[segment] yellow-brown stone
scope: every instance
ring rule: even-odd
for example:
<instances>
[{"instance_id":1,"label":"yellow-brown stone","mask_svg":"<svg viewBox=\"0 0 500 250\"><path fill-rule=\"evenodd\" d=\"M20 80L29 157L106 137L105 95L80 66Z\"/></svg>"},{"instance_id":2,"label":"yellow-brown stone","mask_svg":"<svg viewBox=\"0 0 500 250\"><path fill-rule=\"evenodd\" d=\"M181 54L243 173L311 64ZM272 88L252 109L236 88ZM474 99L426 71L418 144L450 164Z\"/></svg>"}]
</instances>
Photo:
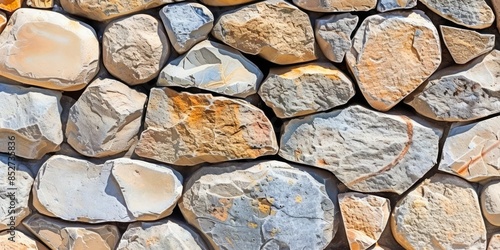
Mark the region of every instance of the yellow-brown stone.
<instances>
[{"instance_id":1,"label":"yellow-brown stone","mask_svg":"<svg viewBox=\"0 0 500 250\"><path fill-rule=\"evenodd\" d=\"M10 12L13 12L21 7L22 3L22 0L0 0L0 9L3 10Z\"/></svg>"}]
</instances>

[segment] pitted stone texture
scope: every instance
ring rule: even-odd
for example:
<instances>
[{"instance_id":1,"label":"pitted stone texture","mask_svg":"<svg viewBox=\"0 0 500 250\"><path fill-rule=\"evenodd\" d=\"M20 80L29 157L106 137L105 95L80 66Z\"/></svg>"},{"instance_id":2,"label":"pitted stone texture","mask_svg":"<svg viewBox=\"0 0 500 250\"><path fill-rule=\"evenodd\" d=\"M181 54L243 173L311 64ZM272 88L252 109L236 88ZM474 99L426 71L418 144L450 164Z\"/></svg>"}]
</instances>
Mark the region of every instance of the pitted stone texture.
<instances>
[{"instance_id":1,"label":"pitted stone texture","mask_svg":"<svg viewBox=\"0 0 500 250\"><path fill-rule=\"evenodd\" d=\"M259 68L249 60L244 57L240 52L228 46L209 41L204 41L194 46L188 53L170 62L161 72L158 81L158 86L177 86L185 88L194 87L236 97L246 97L256 93L259 85L262 80L263 75Z\"/></svg>"},{"instance_id":2,"label":"pitted stone texture","mask_svg":"<svg viewBox=\"0 0 500 250\"><path fill-rule=\"evenodd\" d=\"M89 85L69 111L69 118L66 129L67 142L77 151L83 155L91 157L102 157L114 155L128 150L136 137L141 126L141 120L147 96L130 88L126 85L118 81L111 79L97 79Z\"/></svg>"},{"instance_id":3,"label":"pitted stone texture","mask_svg":"<svg viewBox=\"0 0 500 250\"><path fill-rule=\"evenodd\" d=\"M404 101L411 106L419 113L424 116L441 121L469 121L495 114L500 112L500 51L494 49L493 51L470 62L464 65L454 66L441 70L434 75L420 88Z\"/></svg>"},{"instance_id":4,"label":"pitted stone texture","mask_svg":"<svg viewBox=\"0 0 500 250\"><path fill-rule=\"evenodd\" d=\"M493 0L491 1L493 6L496 18L497 31L498 29L500 32L500 0Z\"/></svg>"},{"instance_id":5,"label":"pitted stone texture","mask_svg":"<svg viewBox=\"0 0 500 250\"><path fill-rule=\"evenodd\" d=\"M440 131L431 128L418 123L405 115L392 115L376 112L357 105L340 110L307 116L302 119L294 119L284 124L281 140L279 155L288 160L329 170L350 189L362 192L392 192L400 194L408 189L436 164L437 160Z\"/></svg>"},{"instance_id":6,"label":"pitted stone texture","mask_svg":"<svg viewBox=\"0 0 500 250\"><path fill-rule=\"evenodd\" d=\"M265 155L273 155L277 153L278 147L272 124L262 111L243 100L215 97L209 94L199 94L179 93L167 88L152 88L150 94L145 124L146 129L142 132L140 140L135 151L139 156L177 165L190 166L205 162L213 163L241 159L253 159Z\"/></svg>"},{"instance_id":7,"label":"pitted stone texture","mask_svg":"<svg viewBox=\"0 0 500 250\"><path fill-rule=\"evenodd\" d=\"M207 5L214 6L228 6L239 5L256 1L258 0L201 0L202 3Z\"/></svg>"},{"instance_id":8,"label":"pitted stone texture","mask_svg":"<svg viewBox=\"0 0 500 250\"><path fill-rule=\"evenodd\" d=\"M417 0L379 0L377 7L378 12L385 12L400 9L410 9L416 6L417 4Z\"/></svg>"},{"instance_id":9,"label":"pitted stone texture","mask_svg":"<svg viewBox=\"0 0 500 250\"><path fill-rule=\"evenodd\" d=\"M393 211L391 218L391 229L396 240L406 249L485 249L487 240L485 225L481 213L478 198L475 190L470 184L458 177L440 174L436 174L419 185L399 201Z\"/></svg>"},{"instance_id":10,"label":"pitted stone texture","mask_svg":"<svg viewBox=\"0 0 500 250\"><path fill-rule=\"evenodd\" d=\"M52 89L71 91L83 89L99 71L99 44L95 32L92 27L84 23L67 17L57 12L26 8L22 8L14 13L10 18L7 26L0 36L0 75L21 83Z\"/></svg>"},{"instance_id":11,"label":"pitted stone texture","mask_svg":"<svg viewBox=\"0 0 500 250\"><path fill-rule=\"evenodd\" d=\"M21 231L16 230L11 232L15 235L10 235L10 231L4 231L0 233L0 249L5 250L50 250L41 243L27 236ZM8 238L14 237L13 241Z\"/></svg>"},{"instance_id":12,"label":"pitted stone texture","mask_svg":"<svg viewBox=\"0 0 500 250\"><path fill-rule=\"evenodd\" d=\"M340 12L363 11L368 11L375 8L376 4L377 4L377 0L344 0L340 1L336 0L293 0L293 3L302 8L310 11L319 12Z\"/></svg>"},{"instance_id":13,"label":"pitted stone texture","mask_svg":"<svg viewBox=\"0 0 500 250\"><path fill-rule=\"evenodd\" d=\"M487 250L500 250L500 234L495 234L491 237Z\"/></svg>"},{"instance_id":14,"label":"pitted stone texture","mask_svg":"<svg viewBox=\"0 0 500 250\"><path fill-rule=\"evenodd\" d=\"M0 11L0 34L3 31L7 23L7 19L8 21L6 14L4 12Z\"/></svg>"},{"instance_id":15,"label":"pitted stone texture","mask_svg":"<svg viewBox=\"0 0 500 250\"><path fill-rule=\"evenodd\" d=\"M433 0L419 0L421 2L438 15L455 23L467 27L477 29L482 29L491 26L495 19L495 16L492 9L488 5L485 0L455 0L451 1Z\"/></svg>"},{"instance_id":16,"label":"pitted stone texture","mask_svg":"<svg viewBox=\"0 0 500 250\"><path fill-rule=\"evenodd\" d=\"M170 215L182 193L180 174L166 167L142 161L122 158L107 161L100 166L87 161L60 155L56 155L48 159L41 168L35 180L33 188L33 206L41 213L48 216L55 217L70 221L79 221L88 223L115 222L130 222L138 220L146 221L159 219Z\"/></svg>"},{"instance_id":17,"label":"pitted stone texture","mask_svg":"<svg viewBox=\"0 0 500 250\"><path fill-rule=\"evenodd\" d=\"M345 14L331 15L316 19L315 32L317 42L323 53L329 60L339 63L342 62L347 51L351 50L351 34L357 26L360 17L346 13Z\"/></svg>"},{"instance_id":18,"label":"pitted stone texture","mask_svg":"<svg viewBox=\"0 0 500 250\"><path fill-rule=\"evenodd\" d=\"M36 88L26 88L14 85L0 84L0 98L1 102L0 123L0 152L6 153L10 153L9 146L14 146L16 155L28 159L39 159L47 153L58 151L63 140L62 127L60 116L62 109L59 103L61 96L60 92Z\"/></svg>"},{"instance_id":19,"label":"pitted stone texture","mask_svg":"<svg viewBox=\"0 0 500 250\"><path fill-rule=\"evenodd\" d=\"M279 161L268 161L253 164L247 163L249 167L241 168L230 166L215 168L210 173L210 167L195 173L186 184L186 191L179 206L186 220L200 230L207 238L214 249L324 249L332 239L334 234L334 226L335 206L326 191L325 185L317 180L307 172Z\"/></svg>"},{"instance_id":20,"label":"pitted stone texture","mask_svg":"<svg viewBox=\"0 0 500 250\"><path fill-rule=\"evenodd\" d=\"M496 226L500 226L500 180L495 180L486 184L483 188L481 195L481 205L484 217L492 224ZM497 159L498 161L498 156Z\"/></svg>"},{"instance_id":21,"label":"pitted stone texture","mask_svg":"<svg viewBox=\"0 0 500 250\"><path fill-rule=\"evenodd\" d=\"M259 94L267 106L271 107L277 116L281 118L286 118L304 115L326 110L346 103L354 96L355 91L351 80L331 63L311 63L301 65L277 68L271 68L270 72L267 78L263 83L259 90Z\"/></svg>"},{"instance_id":22,"label":"pitted stone texture","mask_svg":"<svg viewBox=\"0 0 500 250\"><path fill-rule=\"evenodd\" d=\"M3 0L1 1L0 2L0 9L9 12L13 12L18 9L21 8L23 0Z\"/></svg>"},{"instance_id":23,"label":"pitted stone texture","mask_svg":"<svg viewBox=\"0 0 500 250\"><path fill-rule=\"evenodd\" d=\"M50 9L54 7L54 1L52 0L27 0L26 3L29 6L34 8L45 9Z\"/></svg>"},{"instance_id":24,"label":"pitted stone texture","mask_svg":"<svg viewBox=\"0 0 500 250\"><path fill-rule=\"evenodd\" d=\"M464 64L477 57L484 54L490 52L494 48L495 42L495 35L491 34L483 34L470 30L441 25L440 28L443 36L444 42L454 61L458 64Z\"/></svg>"},{"instance_id":25,"label":"pitted stone texture","mask_svg":"<svg viewBox=\"0 0 500 250\"><path fill-rule=\"evenodd\" d=\"M271 62L283 65L311 61L316 59L315 50L315 42L314 33L308 15L296 7L286 2L279 0L269 0L245 6L233 11L227 12L220 16L212 31L213 36L227 44L247 54L258 55Z\"/></svg>"},{"instance_id":26,"label":"pitted stone texture","mask_svg":"<svg viewBox=\"0 0 500 250\"><path fill-rule=\"evenodd\" d=\"M159 20L149 15L142 14L138 14L110 22L106 28L103 35L103 61L106 68L112 75L130 85L143 84L157 77L161 69L166 62L170 53L170 46L166 35Z\"/></svg>"}]
</instances>

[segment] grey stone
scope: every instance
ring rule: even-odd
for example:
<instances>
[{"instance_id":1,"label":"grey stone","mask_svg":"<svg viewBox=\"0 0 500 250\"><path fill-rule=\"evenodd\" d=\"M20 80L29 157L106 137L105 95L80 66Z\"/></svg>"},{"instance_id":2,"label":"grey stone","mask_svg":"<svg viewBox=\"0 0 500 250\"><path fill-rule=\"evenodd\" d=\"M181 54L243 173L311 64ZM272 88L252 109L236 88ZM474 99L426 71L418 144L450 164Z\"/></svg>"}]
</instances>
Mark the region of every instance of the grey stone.
<instances>
[{"instance_id":1,"label":"grey stone","mask_svg":"<svg viewBox=\"0 0 500 250\"><path fill-rule=\"evenodd\" d=\"M420 2L427 6L431 10L442 17L460 25L471 28L478 29L482 29L491 26L495 19L495 16L492 9L488 5L485 0L455 0L451 1L433 0L420 0Z\"/></svg>"},{"instance_id":2,"label":"grey stone","mask_svg":"<svg viewBox=\"0 0 500 250\"><path fill-rule=\"evenodd\" d=\"M416 6L417 4L417 0L379 0L377 7L377 11L381 12L385 12L400 9L410 9Z\"/></svg>"},{"instance_id":3,"label":"grey stone","mask_svg":"<svg viewBox=\"0 0 500 250\"><path fill-rule=\"evenodd\" d=\"M351 50L351 35L358 23L359 17L346 12L345 14L331 15L317 19L316 21L315 30L316 40L324 55L330 60L338 63L342 62L347 51Z\"/></svg>"}]
</instances>

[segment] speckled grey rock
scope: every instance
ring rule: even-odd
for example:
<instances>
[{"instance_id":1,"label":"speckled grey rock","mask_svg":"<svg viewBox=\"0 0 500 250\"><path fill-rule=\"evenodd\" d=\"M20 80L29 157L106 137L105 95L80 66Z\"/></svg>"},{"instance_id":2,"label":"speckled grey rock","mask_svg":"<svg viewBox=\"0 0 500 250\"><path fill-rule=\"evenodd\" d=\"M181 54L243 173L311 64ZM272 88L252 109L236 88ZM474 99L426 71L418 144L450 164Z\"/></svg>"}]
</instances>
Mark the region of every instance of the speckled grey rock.
<instances>
[{"instance_id":1,"label":"speckled grey rock","mask_svg":"<svg viewBox=\"0 0 500 250\"><path fill-rule=\"evenodd\" d=\"M378 4L377 5L377 11L381 12L385 12L400 9L410 9L416 6L417 4L417 0L379 0Z\"/></svg>"},{"instance_id":2,"label":"speckled grey rock","mask_svg":"<svg viewBox=\"0 0 500 250\"><path fill-rule=\"evenodd\" d=\"M342 62L346 53L351 47L351 34L354 30L359 20L359 17L346 12L345 14L333 15L323 17L316 20L315 29L316 40L324 55L330 60L338 63Z\"/></svg>"},{"instance_id":3,"label":"speckled grey rock","mask_svg":"<svg viewBox=\"0 0 500 250\"><path fill-rule=\"evenodd\" d=\"M494 180L487 183L483 188L481 194L481 205L484 217L492 224L496 226L500 226L500 180Z\"/></svg>"},{"instance_id":4,"label":"speckled grey rock","mask_svg":"<svg viewBox=\"0 0 500 250\"><path fill-rule=\"evenodd\" d=\"M427 6L431 10L442 17L460 25L471 28L478 29L486 28L492 25L495 19L495 16L491 7L487 4L485 0L455 0L451 1L433 0L420 0L420 2Z\"/></svg>"}]
</instances>

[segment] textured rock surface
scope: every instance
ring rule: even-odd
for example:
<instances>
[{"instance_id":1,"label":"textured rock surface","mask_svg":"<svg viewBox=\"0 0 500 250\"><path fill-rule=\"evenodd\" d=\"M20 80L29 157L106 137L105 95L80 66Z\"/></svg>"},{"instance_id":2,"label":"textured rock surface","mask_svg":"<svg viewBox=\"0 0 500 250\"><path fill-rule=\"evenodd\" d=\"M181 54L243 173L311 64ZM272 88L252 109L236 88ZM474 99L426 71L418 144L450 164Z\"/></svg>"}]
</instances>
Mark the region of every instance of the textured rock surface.
<instances>
[{"instance_id":1,"label":"textured rock surface","mask_svg":"<svg viewBox=\"0 0 500 250\"><path fill-rule=\"evenodd\" d=\"M494 180L485 185L481 193L481 205L484 217L492 224L496 226L500 226L500 180Z\"/></svg>"},{"instance_id":2,"label":"textured rock surface","mask_svg":"<svg viewBox=\"0 0 500 250\"><path fill-rule=\"evenodd\" d=\"M496 234L492 236L489 243L488 248L487 250L500 250L500 234Z\"/></svg>"},{"instance_id":3,"label":"textured rock surface","mask_svg":"<svg viewBox=\"0 0 500 250\"><path fill-rule=\"evenodd\" d=\"M126 85L118 81L111 79L97 79L90 84L70 110L66 130L67 142L77 151L83 155L91 157L101 157L113 155L128 150L138 133L141 126L141 120L147 96L130 88Z\"/></svg>"},{"instance_id":4,"label":"textured rock surface","mask_svg":"<svg viewBox=\"0 0 500 250\"><path fill-rule=\"evenodd\" d=\"M375 8L376 4L377 4L377 0L345 0L341 1L333 0L293 0L294 4L298 6L307 10L318 12L336 12L359 11L367 11Z\"/></svg>"},{"instance_id":5,"label":"textured rock surface","mask_svg":"<svg viewBox=\"0 0 500 250\"><path fill-rule=\"evenodd\" d=\"M454 60L458 64L464 64L477 57L483 54L490 52L494 48L495 42L495 35L491 34L482 34L474 31L447 26L441 25L440 27L444 42L447 48Z\"/></svg>"},{"instance_id":6,"label":"textured rock surface","mask_svg":"<svg viewBox=\"0 0 500 250\"><path fill-rule=\"evenodd\" d=\"M195 46L187 53L169 63L161 72L158 81L158 86L177 86L186 88L195 87L227 95L241 97L246 97L257 92L258 87L263 78L263 74L257 66L249 60L244 57L240 52L228 46L209 41L203 41Z\"/></svg>"},{"instance_id":7,"label":"textured rock surface","mask_svg":"<svg viewBox=\"0 0 500 250\"><path fill-rule=\"evenodd\" d=\"M314 33L308 16L298 8L286 2L278 0L271 0L244 6L239 9L225 13L219 18L212 31L213 36L227 44L247 54L258 55L271 62L282 65L287 64L291 64L309 61L316 59Z\"/></svg>"},{"instance_id":8,"label":"textured rock surface","mask_svg":"<svg viewBox=\"0 0 500 250\"><path fill-rule=\"evenodd\" d=\"M277 68L271 68L270 72L267 78L263 83L259 90L259 94L262 99L268 106L272 108L276 115L281 118L286 118L314 113L330 109L337 106L347 103L349 99L353 97L355 92L352 82L349 78L332 64L328 63L310 63L301 65Z\"/></svg>"},{"instance_id":9,"label":"textured rock surface","mask_svg":"<svg viewBox=\"0 0 500 250\"><path fill-rule=\"evenodd\" d=\"M36 8L45 9L49 9L53 7L54 5L54 1L52 0L27 0L26 3L28 6Z\"/></svg>"},{"instance_id":10,"label":"textured rock surface","mask_svg":"<svg viewBox=\"0 0 500 250\"><path fill-rule=\"evenodd\" d=\"M207 5L216 6L227 6L238 5L253 2L257 0L201 0L201 2Z\"/></svg>"},{"instance_id":11,"label":"textured rock surface","mask_svg":"<svg viewBox=\"0 0 500 250\"><path fill-rule=\"evenodd\" d=\"M419 1L440 16L455 23L466 27L478 29L486 28L492 25L495 19L495 16L492 9L488 5L485 0L457 0L451 1L429 0L421 0Z\"/></svg>"},{"instance_id":12,"label":"textured rock surface","mask_svg":"<svg viewBox=\"0 0 500 250\"><path fill-rule=\"evenodd\" d=\"M357 31L353 39L353 45L351 49L346 55L346 61L358 84L362 93L372 107L385 112L390 109L415 89L437 69L441 61L441 51L438 32L433 24L422 11L398 11L388 13L373 15L366 18Z\"/></svg>"},{"instance_id":13,"label":"textured rock surface","mask_svg":"<svg viewBox=\"0 0 500 250\"><path fill-rule=\"evenodd\" d=\"M394 192L400 194L407 190L429 170L433 167L437 159L440 132L420 124L404 115L392 115L376 112L356 105L347 108L326 113L311 115L301 119L294 119L284 125L281 139L279 155L288 160L329 170L350 189L362 192Z\"/></svg>"},{"instance_id":14,"label":"textured rock surface","mask_svg":"<svg viewBox=\"0 0 500 250\"><path fill-rule=\"evenodd\" d=\"M0 9L3 10L10 12L13 12L18 9L22 6L22 0L3 0L1 1L0 2Z\"/></svg>"},{"instance_id":15,"label":"textured rock surface","mask_svg":"<svg viewBox=\"0 0 500 250\"><path fill-rule=\"evenodd\" d=\"M145 124L146 129L142 132L140 140L135 151L139 156L177 165L194 165L205 162L218 162L241 159L252 159L265 155L272 155L277 152L278 147L274 131L271 123L261 110L244 101L222 97L217 97L207 94L200 94L178 93L167 88L152 88L150 94Z\"/></svg>"},{"instance_id":16,"label":"textured rock surface","mask_svg":"<svg viewBox=\"0 0 500 250\"><path fill-rule=\"evenodd\" d=\"M14 13L10 18L7 26L0 36L0 75L25 84L38 86L46 88L70 91L79 90L85 87L97 73L99 68L99 44L94 30L88 25L55 12L25 8L22 8Z\"/></svg>"},{"instance_id":17,"label":"textured rock surface","mask_svg":"<svg viewBox=\"0 0 500 250\"><path fill-rule=\"evenodd\" d=\"M112 75L130 85L135 85L145 83L156 77L167 60L170 52L170 46L166 35L163 29L160 21L149 15L141 14L135 15L113 21L109 23L104 32L102 41L103 51L103 61L106 68Z\"/></svg>"},{"instance_id":18,"label":"textured rock surface","mask_svg":"<svg viewBox=\"0 0 500 250\"><path fill-rule=\"evenodd\" d=\"M3 31L6 25L8 20L6 14L4 12L0 11L0 34Z\"/></svg>"},{"instance_id":19,"label":"textured rock surface","mask_svg":"<svg viewBox=\"0 0 500 250\"><path fill-rule=\"evenodd\" d=\"M417 0L380 0L377 5L377 10L380 12L385 12L398 9L410 9L416 6L417 4Z\"/></svg>"},{"instance_id":20,"label":"textured rock surface","mask_svg":"<svg viewBox=\"0 0 500 250\"><path fill-rule=\"evenodd\" d=\"M399 243L406 249L486 249L486 231L481 213L477 194L471 185L458 177L447 175L437 174L419 185L396 204L391 217L391 228L394 236Z\"/></svg>"},{"instance_id":21,"label":"textured rock surface","mask_svg":"<svg viewBox=\"0 0 500 250\"><path fill-rule=\"evenodd\" d=\"M129 222L139 220L156 220L170 215L180 197L182 190L180 175L167 167L140 161L123 158L106 161L103 165L96 165L84 160L64 156L56 155L47 160L41 168L35 180L33 190L33 205L42 214L70 221L78 221L90 223L95 223L115 221L120 222Z\"/></svg>"},{"instance_id":22,"label":"textured rock surface","mask_svg":"<svg viewBox=\"0 0 500 250\"><path fill-rule=\"evenodd\" d=\"M324 55L330 60L338 63L342 62L347 51L351 49L351 34L357 26L359 20L359 16L352 15L349 13L345 13L347 14L331 15L316 19L315 30L316 40Z\"/></svg>"},{"instance_id":23,"label":"textured rock surface","mask_svg":"<svg viewBox=\"0 0 500 250\"><path fill-rule=\"evenodd\" d=\"M9 231L4 231L0 233L0 249L5 250L50 250L47 248L41 243L27 236L23 233L17 230L12 232L16 235L14 237L14 241L8 240L12 236Z\"/></svg>"}]
</instances>

